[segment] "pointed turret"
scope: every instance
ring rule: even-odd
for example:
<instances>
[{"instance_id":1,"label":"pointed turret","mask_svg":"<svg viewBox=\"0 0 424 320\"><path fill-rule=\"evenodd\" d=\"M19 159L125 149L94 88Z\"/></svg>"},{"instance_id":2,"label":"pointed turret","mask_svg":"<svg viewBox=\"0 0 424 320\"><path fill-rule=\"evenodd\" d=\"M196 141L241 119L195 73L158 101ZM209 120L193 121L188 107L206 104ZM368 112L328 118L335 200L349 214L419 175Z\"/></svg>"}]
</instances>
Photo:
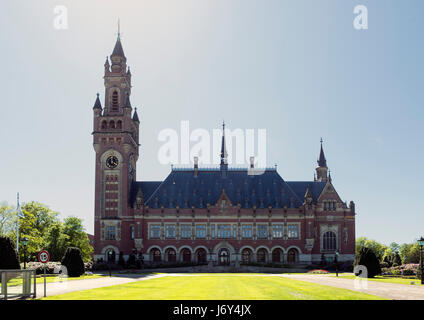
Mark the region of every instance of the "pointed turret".
<instances>
[{"instance_id":1,"label":"pointed turret","mask_svg":"<svg viewBox=\"0 0 424 320\"><path fill-rule=\"evenodd\" d=\"M137 109L136 107L133 115L132 120L138 123L140 123L139 118L137 113Z\"/></svg>"},{"instance_id":2,"label":"pointed turret","mask_svg":"<svg viewBox=\"0 0 424 320\"><path fill-rule=\"evenodd\" d=\"M324 153L322 144L323 142L322 137L320 141L321 143L321 145L319 159L317 160L318 166L316 169L317 174L316 181L326 181L328 180L327 173L328 169L325 156Z\"/></svg>"},{"instance_id":3,"label":"pointed turret","mask_svg":"<svg viewBox=\"0 0 424 320\"><path fill-rule=\"evenodd\" d=\"M97 93L97 98L96 98L94 106L93 107L93 111L94 109L98 109L102 110L101 102L100 101L99 97L99 93Z\"/></svg>"},{"instance_id":4,"label":"pointed turret","mask_svg":"<svg viewBox=\"0 0 424 320\"><path fill-rule=\"evenodd\" d=\"M124 104L124 108L132 108L130 101L130 97L128 92L126 92L126 99Z\"/></svg>"},{"instance_id":5,"label":"pointed turret","mask_svg":"<svg viewBox=\"0 0 424 320\"><path fill-rule=\"evenodd\" d=\"M321 137L320 143L321 141L321 146L319 158L317 162L319 167L327 167L326 160L323 149L322 144L323 141Z\"/></svg>"},{"instance_id":6,"label":"pointed turret","mask_svg":"<svg viewBox=\"0 0 424 320\"><path fill-rule=\"evenodd\" d=\"M123 57L121 58L126 58L124 53L122 45L120 40L120 36L118 34L118 37L115 46L111 55L111 57L116 56Z\"/></svg>"}]
</instances>

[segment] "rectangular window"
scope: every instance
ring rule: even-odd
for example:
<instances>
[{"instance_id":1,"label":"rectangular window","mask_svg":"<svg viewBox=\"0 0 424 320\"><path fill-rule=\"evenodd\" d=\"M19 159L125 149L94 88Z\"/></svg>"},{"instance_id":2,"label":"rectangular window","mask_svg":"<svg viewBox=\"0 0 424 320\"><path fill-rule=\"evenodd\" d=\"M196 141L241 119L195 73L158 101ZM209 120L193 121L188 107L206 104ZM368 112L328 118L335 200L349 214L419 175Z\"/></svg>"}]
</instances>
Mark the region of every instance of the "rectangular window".
<instances>
[{"instance_id":1,"label":"rectangular window","mask_svg":"<svg viewBox=\"0 0 424 320\"><path fill-rule=\"evenodd\" d=\"M150 238L160 238L160 225L150 225Z\"/></svg>"},{"instance_id":2,"label":"rectangular window","mask_svg":"<svg viewBox=\"0 0 424 320\"><path fill-rule=\"evenodd\" d=\"M273 234L273 238L282 238L283 236L283 225L279 225L281 224L277 225L273 225L272 228Z\"/></svg>"},{"instance_id":3,"label":"rectangular window","mask_svg":"<svg viewBox=\"0 0 424 320\"><path fill-rule=\"evenodd\" d=\"M106 240L115 240L116 238L116 233L115 226L107 226L106 233Z\"/></svg>"},{"instance_id":4,"label":"rectangular window","mask_svg":"<svg viewBox=\"0 0 424 320\"><path fill-rule=\"evenodd\" d=\"M237 225L233 224L232 226L233 230L233 238L236 239L237 237Z\"/></svg>"},{"instance_id":5,"label":"rectangular window","mask_svg":"<svg viewBox=\"0 0 424 320\"><path fill-rule=\"evenodd\" d=\"M231 234L231 230L230 225L218 225L218 238L225 239L226 239L230 238Z\"/></svg>"},{"instance_id":6,"label":"rectangular window","mask_svg":"<svg viewBox=\"0 0 424 320\"><path fill-rule=\"evenodd\" d=\"M268 237L268 226L266 225L257 225L257 238L260 239L267 239Z\"/></svg>"},{"instance_id":7,"label":"rectangular window","mask_svg":"<svg viewBox=\"0 0 424 320\"><path fill-rule=\"evenodd\" d=\"M248 239L252 238L252 225L242 225L242 238L244 239Z\"/></svg>"},{"instance_id":8,"label":"rectangular window","mask_svg":"<svg viewBox=\"0 0 424 320\"><path fill-rule=\"evenodd\" d=\"M211 224L211 238L215 239L214 238L216 237L215 230L215 224Z\"/></svg>"},{"instance_id":9,"label":"rectangular window","mask_svg":"<svg viewBox=\"0 0 424 320\"><path fill-rule=\"evenodd\" d=\"M196 238L201 239L206 238L206 225L196 225Z\"/></svg>"},{"instance_id":10,"label":"rectangular window","mask_svg":"<svg viewBox=\"0 0 424 320\"><path fill-rule=\"evenodd\" d=\"M165 237L168 238L175 238L176 234L176 226L174 225L165 225Z\"/></svg>"},{"instance_id":11,"label":"rectangular window","mask_svg":"<svg viewBox=\"0 0 424 320\"><path fill-rule=\"evenodd\" d=\"M133 239L135 238L135 228L132 224L132 226L130 226L130 238Z\"/></svg>"},{"instance_id":12,"label":"rectangular window","mask_svg":"<svg viewBox=\"0 0 424 320\"><path fill-rule=\"evenodd\" d=\"M180 226L181 232L181 238L184 239L190 239L192 235L192 226L190 225L182 225Z\"/></svg>"},{"instance_id":13,"label":"rectangular window","mask_svg":"<svg viewBox=\"0 0 424 320\"><path fill-rule=\"evenodd\" d=\"M299 237L299 226L297 225L288 225L288 238L293 239L298 239Z\"/></svg>"}]
</instances>

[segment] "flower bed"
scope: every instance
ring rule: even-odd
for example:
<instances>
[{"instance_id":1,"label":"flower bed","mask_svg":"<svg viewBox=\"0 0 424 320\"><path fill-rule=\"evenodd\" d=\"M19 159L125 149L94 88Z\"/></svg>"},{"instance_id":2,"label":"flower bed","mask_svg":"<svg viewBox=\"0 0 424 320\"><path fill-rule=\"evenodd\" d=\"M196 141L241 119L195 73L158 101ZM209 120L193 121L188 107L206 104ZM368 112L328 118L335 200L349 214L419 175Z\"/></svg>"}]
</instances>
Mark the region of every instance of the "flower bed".
<instances>
[{"instance_id":1,"label":"flower bed","mask_svg":"<svg viewBox=\"0 0 424 320\"><path fill-rule=\"evenodd\" d=\"M316 269L314 270L308 271L308 273L319 274L328 274L328 271L326 270L320 269Z\"/></svg>"},{"instance_id":2,"label":"flower bed","mask_svg":"<svg viewBox=\"0 0 424 320\"><path fill-rule=\"evenodd\" d=\"M406 264L402 265L389 268L382 268L382 272L381 275L388 276L418 276L419 274L419 264Z\"/></svg>"}]
</instances>

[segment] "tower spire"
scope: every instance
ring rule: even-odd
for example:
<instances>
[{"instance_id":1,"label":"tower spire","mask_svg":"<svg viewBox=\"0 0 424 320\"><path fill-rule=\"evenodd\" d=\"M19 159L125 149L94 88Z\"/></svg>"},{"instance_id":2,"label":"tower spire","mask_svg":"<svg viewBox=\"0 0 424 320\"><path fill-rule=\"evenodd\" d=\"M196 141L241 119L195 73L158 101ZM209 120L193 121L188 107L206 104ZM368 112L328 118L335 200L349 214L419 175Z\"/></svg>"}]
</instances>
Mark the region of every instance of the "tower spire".
<instances>
[{"instance_id":1,"label":"tower spire","mask_svg":"<svg viewBox=\"0 0 424 320\"><path fill-rule=\"evenodd\" d=\"M223 133L222 136L221 153L221 160L220 164L223 165L227 165L227 157L228 155L226 150L225 137L225 123L223 120L222 129Z\"/></svg>"},{"instance_id":2,"label":"tower spire","mask_svg":"<svg viewBox=\"0 0 424 320\"><path fill-rule=\"evenodd\" d=\"M325 156L324 153L322 143L323 143L323 139L321 137L320 142L321 144L320 149L320 153L319 158L317 161L318 166L316 169L317 174L316 179L318 181L326 181L328 180L327 173L328 169Z\"/></svg>"},{"instance_id":3,"label":"tower spire","mask_svg":"<svg viewBox=\"0 0 424 320\"><path fill-rule=\"evenodd\" d=\"M118 17L118 29L117 38L120 42L120 20Z\"/></svg>"}]
</instances>

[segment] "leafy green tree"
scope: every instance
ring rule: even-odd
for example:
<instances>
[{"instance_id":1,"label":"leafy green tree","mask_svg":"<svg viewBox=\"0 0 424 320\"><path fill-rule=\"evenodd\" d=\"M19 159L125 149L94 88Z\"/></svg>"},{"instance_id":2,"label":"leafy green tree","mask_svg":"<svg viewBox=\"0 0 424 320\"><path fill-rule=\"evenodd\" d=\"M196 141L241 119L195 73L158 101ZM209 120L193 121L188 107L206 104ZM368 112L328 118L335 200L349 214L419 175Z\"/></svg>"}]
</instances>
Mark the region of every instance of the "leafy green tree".
<instances>
[{"instance_id":1,"label":"leafy green tree","mask_svg":"<svg viewBox=\"0 0 424 320\"><path fill-rule=\"evenodd\" d=\"M64 230L64 226L62 222L58 221L51 225L46 236L45 235L44 241L45 245L44 246L49 252L51 261L60 261L64 255L67 247L69 236L63 232Z\"/></svg>"},{"instance_id":2,"label":"leafy green tree","mask_svg":"<svg viewBox=\"0 0 424 320\"><path fill-rule=\"evenodd\" d=\"M65 242L67 247L76 247L80 249L83 260L87 262L92 260L91 256L93 249L89 242L89 240L82 223L82 220L79 218L70 216L64 220L64 225L63 232L67 237Z\"/></svg>"},{"instance_id":3,"label":"leafy green tree","mask_svg":"<svg viewBox=\"0 0 424 320\"><path fill-rule=\"evenodd\" d=\"M369 239L365 237L360 237L356 239L356 255L358 255L362 248L367 248L373 251L379 261L382 261L383 256L385 251L388 247L374 240Z\"/></svg>"},{"instance_id":4,"label":"leafy green tree","mask_svg":"<svg viewBox=\"0 0 424 320\"><path fill-rule=\"evenodd\" d=\"M16 212L14 212L14 208L11 206L6 202L2 202L0 205L0 235L6 236L11 234L16 225Z\"/></svg>"}]
</instances>

